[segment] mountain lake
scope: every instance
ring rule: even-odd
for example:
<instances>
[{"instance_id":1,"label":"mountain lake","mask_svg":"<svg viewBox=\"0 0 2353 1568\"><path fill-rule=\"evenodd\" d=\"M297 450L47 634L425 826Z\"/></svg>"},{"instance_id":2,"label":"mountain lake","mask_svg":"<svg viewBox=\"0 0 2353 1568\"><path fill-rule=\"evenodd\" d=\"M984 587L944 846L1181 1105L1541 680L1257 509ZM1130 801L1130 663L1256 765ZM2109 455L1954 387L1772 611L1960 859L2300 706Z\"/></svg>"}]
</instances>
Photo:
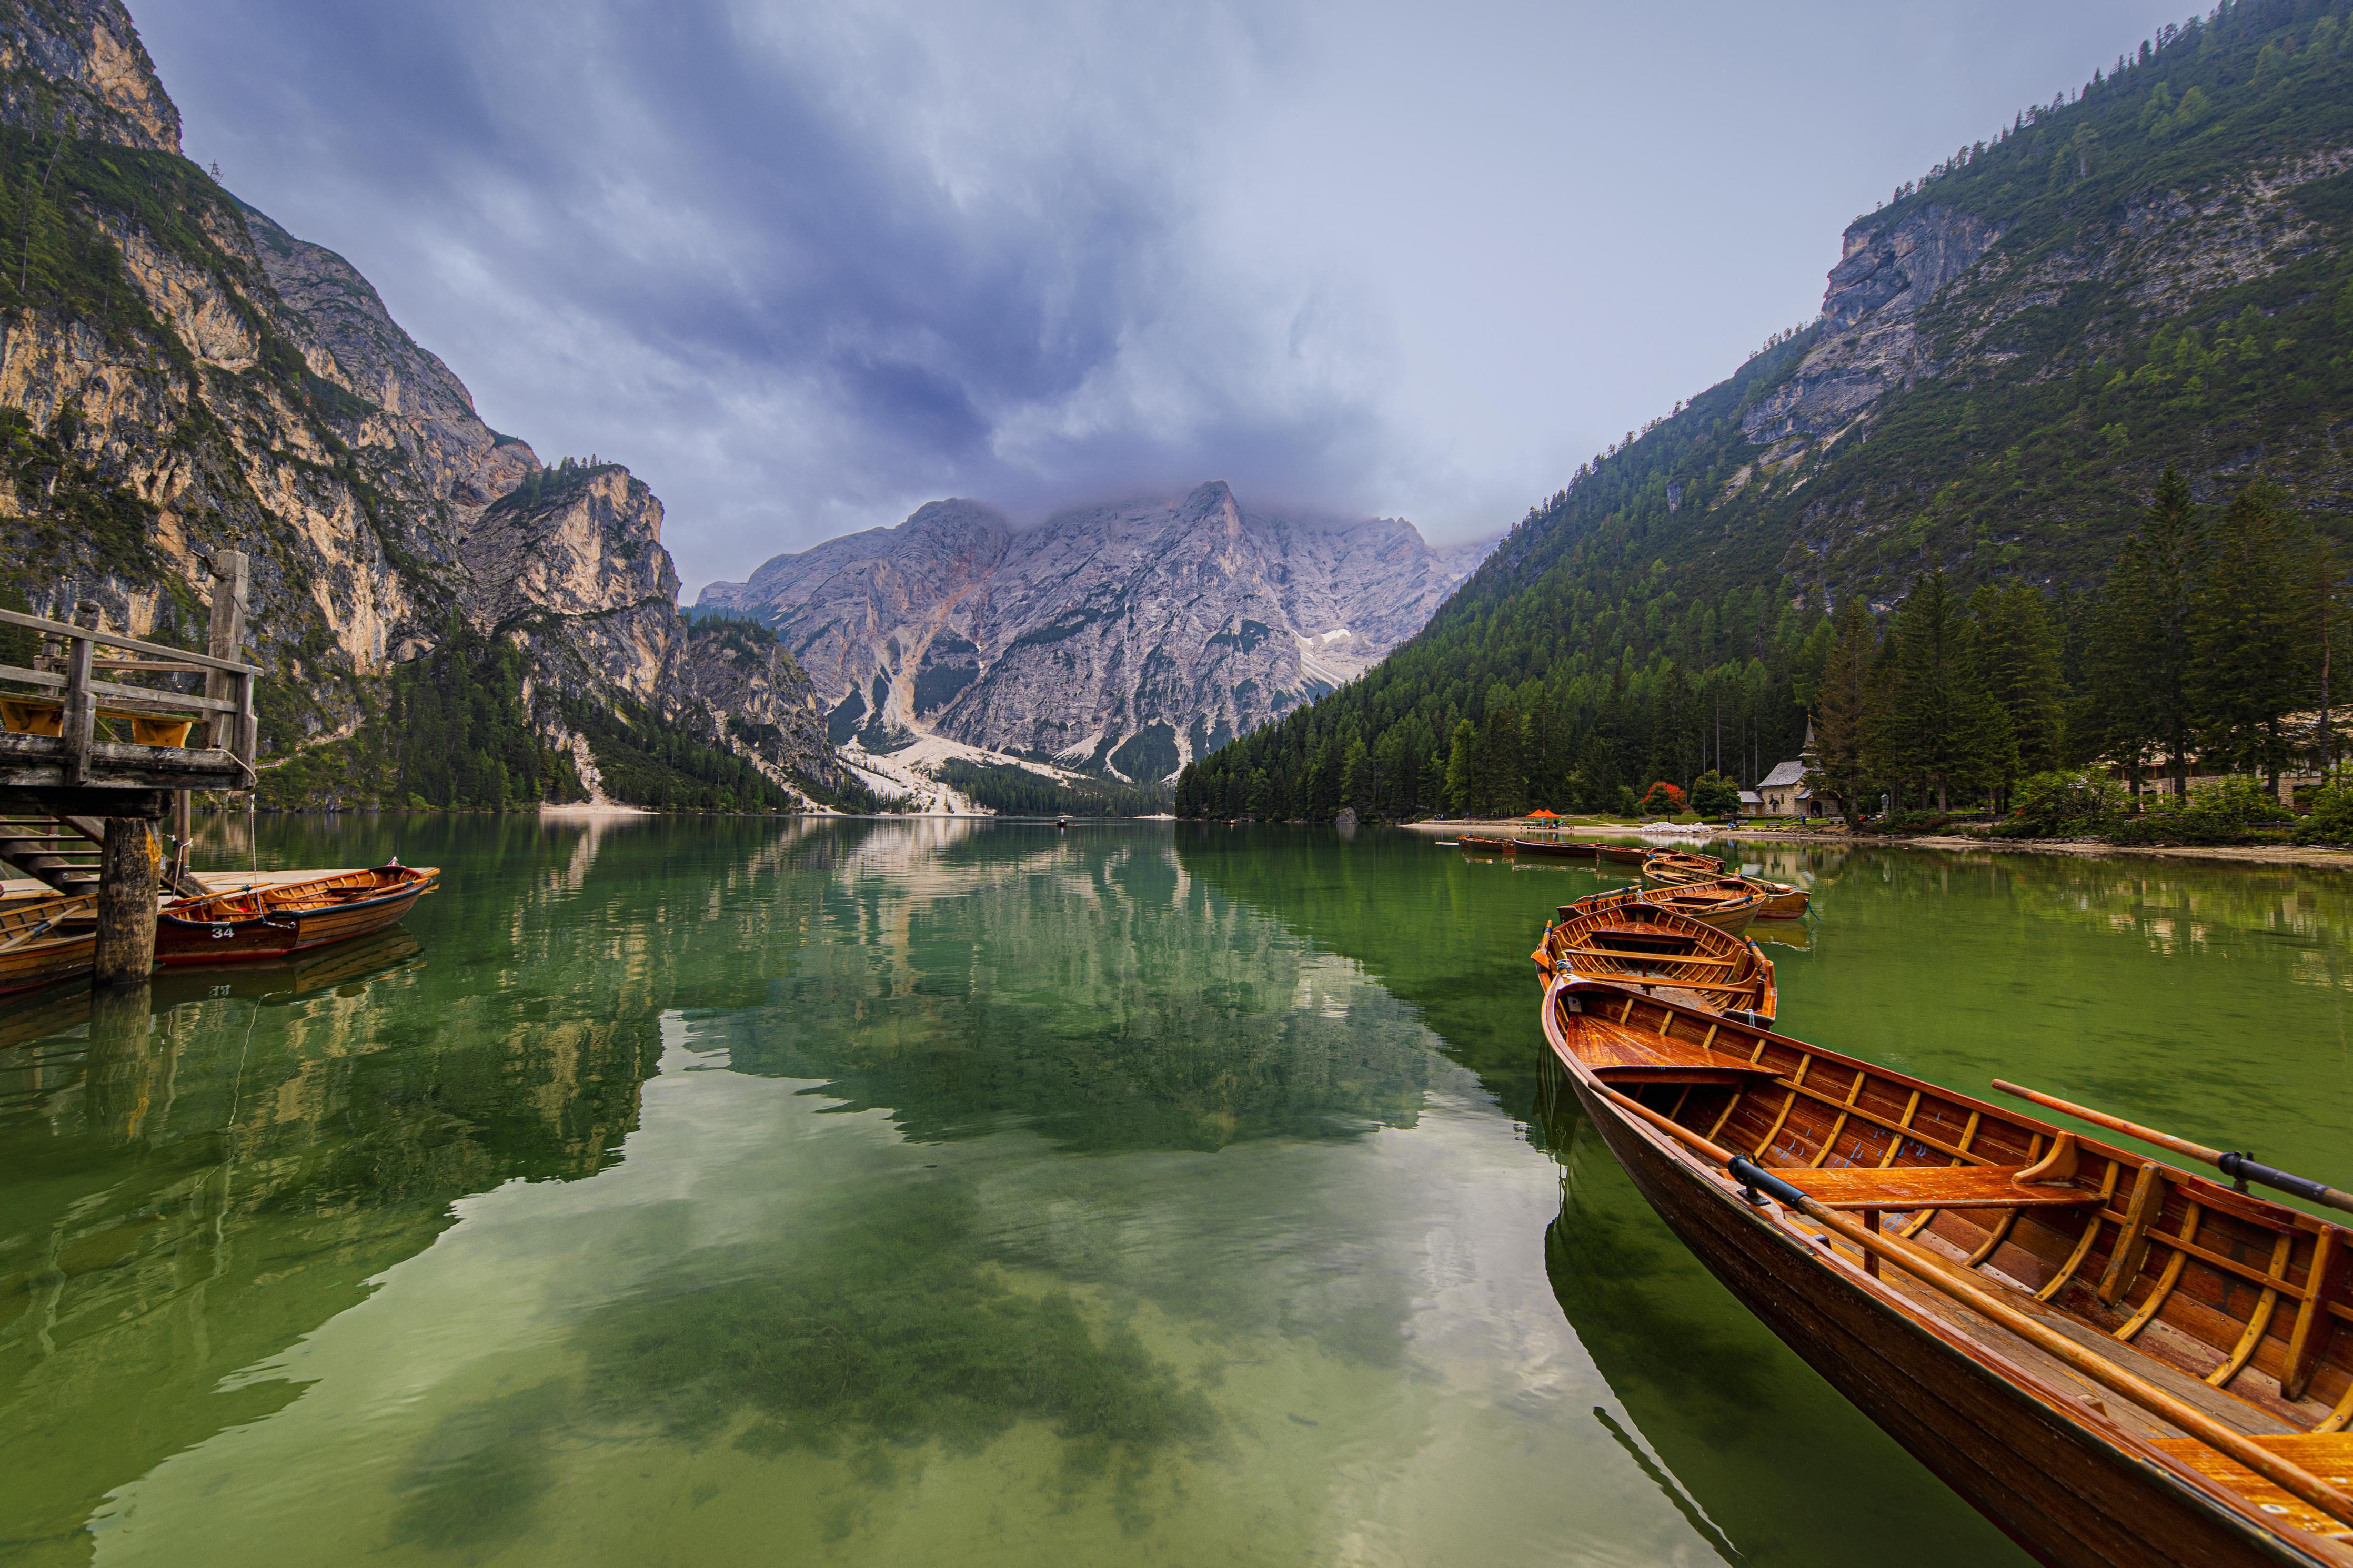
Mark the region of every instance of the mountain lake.
<instances>
[{"instance_id":1,"label":"mountain lake","mask_svg":"<svg viewBox=\"0 0 2353 1568\"><path fill-rule=\"evenodd\" d=\"M66 987L0 1004L0 1561L19 1563L1672 1563L1841 1565L2023 1563L2015 1549L1815 1376L1724 1291L1636 1195L1545 1063L1529 952L1553 906L1624 877L1571 865L1470 861L1417 834L1156 824L353 816L211 819L200 866L440 865L443 883L399 931L290 966L171 973L126 996ZM1981 1095L1998 1075L2353 1185L2353 1061L2347 1042L2353 882L2323 871L2169 861L1740 845L1746 864L1815 889L1818 915L1775 946L1786 1031Z\"/></svg>"}]
</instances>

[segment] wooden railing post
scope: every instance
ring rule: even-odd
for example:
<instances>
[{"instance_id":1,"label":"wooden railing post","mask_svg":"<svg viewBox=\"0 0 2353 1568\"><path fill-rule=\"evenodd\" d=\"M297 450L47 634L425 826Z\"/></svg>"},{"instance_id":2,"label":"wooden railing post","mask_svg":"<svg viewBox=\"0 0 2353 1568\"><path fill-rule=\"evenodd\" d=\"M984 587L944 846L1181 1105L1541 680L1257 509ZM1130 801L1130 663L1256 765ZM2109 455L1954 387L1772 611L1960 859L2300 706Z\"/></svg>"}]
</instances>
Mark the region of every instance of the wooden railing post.
<instances>
[{"instance_id":1,"label":"wooden railing post","mask_svg":"<svg viewBox=\"0 0 2353 1568\"><path fill-rule=\"evenodd\" d=\"M61 730L68 750L70 782L77 786L86 784L90 776L90 751L95 739L96 697L90 688L94 644L87 637L71 638L68 647Z\"/></svg>"},{"instance_id":2,"label":"wooden railing post","mask_svg":"<svg viewBox=\"0 0 2353 1568\"><path fill-rule=\"evenodd\" d=\"M241 662L249 583L249 560L242 552L222 552L214 556L208 651L214 658ZM210 744L231 752L250 766L253 759L252 720L253 705L252 677L215 671L206 676L206 695L216 699L238 699L238 712L215 714L211 728Z\"/></svg>"}]
</instances>

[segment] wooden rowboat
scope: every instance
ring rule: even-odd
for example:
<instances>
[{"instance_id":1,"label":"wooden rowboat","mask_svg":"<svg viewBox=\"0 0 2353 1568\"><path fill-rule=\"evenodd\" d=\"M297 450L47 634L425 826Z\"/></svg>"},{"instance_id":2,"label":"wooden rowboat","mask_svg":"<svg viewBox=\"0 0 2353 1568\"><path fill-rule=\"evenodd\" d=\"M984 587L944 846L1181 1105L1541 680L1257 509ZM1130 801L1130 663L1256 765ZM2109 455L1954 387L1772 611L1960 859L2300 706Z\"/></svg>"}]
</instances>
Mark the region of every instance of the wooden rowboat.
<instances>
[{"instance_id":1,"label":"wooden rowboat","mask_svg":"<svg viewBox=\"0 0 2353 1568\"><path fill-rule=\"evenodd\" d=\"M0 994L23 992L90 973L95 952L95 896L85 894L10 901L0 909Z\"/></svg>"},{"instance_id":2,"label":"wooden rowboat","mask_svg":"<svg viewBox=\"0 0 2353 1568\"><path fill-rule=\"evenodd\" d=\"M1459 835L1455 844L1462 849L1483 853L1509 855L1514 853L1514 842L1509 839L1464 833Z\"/></svg>"},{"instance_id":3,"label":"wooden rowboat","mask_svg":"<svg viewBox=\"0 0 2353 1568\"><path fill-rule=\"evenodd\" d=\"M1556 858L1589 860L1595 858L1592 845L1574 840L1514 838L1512 843L1519 855Z\"/></svg>"},{"instance_id":4,"label":"wooden rowboat","mask_svg":"<svg viewBox=\"0 0 2353 1568\"><path fill-rule=\"evenodd\" d=\"M1682 885L1720 879L1726 874L1725 863L1714 856L1664 849L1653 849L1643 858L1642 868L1644 878L1662 885Z\"/></svg>"},{"instance_id":5,"label":"wooden rowboat","mask_svg":"<svg viewBox=\"0 0 2353 1568\"><path fill-rule=\"evenodd\" d=\"M1542 1026L1587 1114L1647 1200L1725 1284L1831 1384L2039 1560L2057 1567L2353 1564L2353 1342L2352 1231L2049 1123L1760 1028L1556 968L1545 980Z\"/></svg>"},{"instance_id":6,"label":"wooden rowboat","mask_svg":"<svg viewBox=\"0 0 2353 1568\"><path fill-rule=\"evenodd\" d=\"M165 966L282 958L295 952L368 934L401 920L420 897L435 889L438 868L403 867L396 861L385 866L297 882L225 891L165 905L159 919L156 957Z\"/></svg>"},{"instance_id":7,"label":"wooden rowboat","mask_svg":"<svg viewBox=\"0 0 2353 1568\"><path fill-rule=\"evenodd\" d=\"M1773 967L1756 945L1648 901L1631 900L1597 908L1564 907L1532 957L1545 973L1566 973L1586 980L1604 980L1758 1024L1770 1024L1778 1008Z\"/></svg>"},{"instance_id":8,"label":"wooden rowboat","mask_svg":"<svg viewBox=\"0 0 2353 1568\"><path fill-rule=\"evenodd\" d=\"M1766 900L1762 893L1740 879L1726 878L1703 883L1669 888L1644 888L1636 886L1589 895L1577 901L1577 907L1641 901L1652 903L1735 936L1744 935Z\"/></svg>"},{"instance_id":9,"label":"wooden rowboat","mask_svg":"<svg viewBox=\"0 0 2353 1568\"><path fill-rule=\"evenodd\" d=\"M1597 844L1594 848L1597 860L1637 865L1641 865L1651 852L1645 847L1606 844Z\"/></svg>"},{"instance_id":10,"label":"wooden rowboat","mask_svg":"<svg viewBox=\"0 0 2353 1568\"><path fill-rule=\"evenodd\" d=\"M1662 887L1687 886L1723 879L1726 874L1724 862L1713 857L1664 850L1652 852L1643 862L1644 879ZM1769 920L1801 920L1810 910L1810 891L1794 885L1755 877L1740 877L1765 895L1765 901L1755 918Z\"/></svg>"}]
</instances>

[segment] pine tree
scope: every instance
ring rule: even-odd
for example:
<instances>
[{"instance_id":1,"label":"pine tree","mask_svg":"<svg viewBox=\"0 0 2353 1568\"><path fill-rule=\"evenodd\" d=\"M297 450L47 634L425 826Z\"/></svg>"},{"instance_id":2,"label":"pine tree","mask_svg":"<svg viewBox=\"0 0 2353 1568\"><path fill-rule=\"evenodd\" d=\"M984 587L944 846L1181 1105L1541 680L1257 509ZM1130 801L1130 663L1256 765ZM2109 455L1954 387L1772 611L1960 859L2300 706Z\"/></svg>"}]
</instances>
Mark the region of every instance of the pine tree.
<instances>
[{"instance_id":1,"label":"pine tree","mask_svg":"<svg viewBox=\"0 0 2353 1568\"><path fill-rule=\"evenodd\" d=\"M1826 656L1817 692L1813 721L1816 768L1809 776L1809 787L1816 794L1836 801L1851 826L1858 823L1872 784L1868 756L1873 715L1872 670L1878 642L1868 609L1860 596L1850 596L1836 618L1835 637Z\"/></svg>"},{"instance_id":2,"label":"pine tree","mask_svg":"<svg viewBox=\"0 0 2353 1568\"><path fill-rule=\"evenodd\" d=\"M2093 710L2099 726L2099 742L2112 756L2135 771L2152 750L2167 757L2177 796L2185 795L2195 727L2189 689L2191 608L2206 573L2207 543L2186 479L2169 467L2160 479L2139 531L2125 547L2093 612L2088 660Z\"/></svg>"},{"instance_id":3,"label":"pine tree","mask_svg":"<svg viewBox=\"0 0 2353 1568\"><path fill-rule=\"evenodd\" d=\"M1461 719L1454 725L1444 771L1444 785L1448 810L1456 816L1469 816L1474 791L1474 758L1478 739L1477 731L1468 719Z\"/></svg>"},{"instance_id":4,"label":"pine tree","mask_svg":"<svg viewBox=\"0 0 2353 1568\"><path fill-rule=\"evenodd\" d=\"M1377 809L1377 779L1370 752L1361 739L1352 739L1346 747L1343 767L1342 804L1366 816L1374 815Z\"/></svg>"},{"instance_id":5,"label":"pine tree","mask_svg":"<svg viewBox=\"0 0 2353 1568\"><path fill-rule=\"evenodd\" d=\"M1935 797L1938 811L1950 811L1953 795L1994 787L2015 764L2016 750L2008 720L1981 682L1968 622L1960 613L1940 572L1921 575L1895 616L1889 640L1893 647L1893 678L1884 721L1891 773Z\"/></svg>"},{"instance_id":6,"label":"pine tree","mask_svg":"<svg viewBox=\"0 0 2353 1568\"><path fill-rule=\"evenodd\" d=\"M2066 695L2062 668L2060 637L2042 593L2027 584L1981 587L1970 598L1981 681L2006 715L2017 746L2019 769L2027 773L2061 767L2064 755L2063 724Z\"/></svg>"},{"instance_id":7,"label":"pine tree","mask_svg":"<svg viewBox=\"0 0 2353 1568\"><path fill-rule=\"evenodd\" d=\"M1526 785L1519 716L1509 704L1490 709L1476 735L1472 791L1477 811L1500 816L1515 816L1523 809Z\"/></svg>"},{"instance_id":8,"label":"pine tree","mask_svg":"<svg viewBox=\"0 0 2353 1568\"><path fill-rule=\"evenodd\" d=\"M2213 535L2208 568L2192 605L2187 689L2196 717L2201 752L2210 766L2264 773L2274 790L2290 753L2284 719L2306 694L2312 657L2301 633L2319 618L2310 588L2316 579L2307 546L2279 490L2258 479L2228 508Z\"/></svg>"}]
</instances>

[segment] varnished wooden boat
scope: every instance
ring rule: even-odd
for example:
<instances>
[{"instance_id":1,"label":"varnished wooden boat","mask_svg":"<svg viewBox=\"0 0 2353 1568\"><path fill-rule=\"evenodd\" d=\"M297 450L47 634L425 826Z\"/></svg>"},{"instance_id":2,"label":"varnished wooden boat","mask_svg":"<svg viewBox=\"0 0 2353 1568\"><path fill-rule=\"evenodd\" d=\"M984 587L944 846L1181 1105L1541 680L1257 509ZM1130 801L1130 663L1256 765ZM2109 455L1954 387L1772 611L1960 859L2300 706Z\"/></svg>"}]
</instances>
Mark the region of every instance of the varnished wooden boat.
<instances>
[{"instance_id":1,"label":"varnished wooden boat","mask_svg":"<svg viewBox=\"0 0 2353 1568\"><path fill-rule=\"evenodd\" d=\"M0 910L0 994L20 993L90 973L95 952L95 900L90 894L11 900Z\"/></svg>"},{"instance_id":2,"label":"varnished wooden boat","mask_svg":"<svg viewBox=\"0 0 2353 1568\"><path fill-rule=\"evenodd\" d=\"M1545 981L1541 1025L1587 1114L1647 1200L1727 1287L1831 1383L2032 1554L2056 1568L2353 1564L2353 1290L2347 1280L2353 1231L2020 1113L1737 1021L1556 969Z\"/></svg>"},{"instance_id":3,"label":"varnished wooden boat","mask_svg":"<svg viewBox=\"0 0 2353 1568\"><path fill-rule=\"evenodd\" d=\"M419 897L434 889L438 868L402 867L396 861L385 866L297 882L220 892L166 904L158 921L157 962L168 966L279 959L296 952L366 935L403 919Z\"/></svg>"},{"instance_id":4,"label":"varnished wooden boat","mask_svg":"<svg viewBox=\"0 0 2353 1568\"><path fill-rule=\"evenodd\" d=\"M1542 972L1568 973L1581 979L1604 980L1759 1024L1770 1024L1778 1008L1773 967L1756 945L1644 900L1582 909L1566 905L1532 956Z\"/></svg>"},{"instance_id":5,"label":"varnished wooden boat","mask_svg":"<svg viewBox=\"0 0 2353 1568\"><path fill-rule=\"evenodd\" d=\"M1514 840L1466 833L1458 835L1456 845L1461 849L1483 853L1511 855L1515 849Z\"/></svg>"},{"instance_id":6,"label":"varnished wooden boat","mask_svg":"<svg viewBox=\"0 0 2353 1568\"><path fill-rule=\"evenodd\" d=\"M1803 919L1810 910L1810 892L1803 887L1752 877L1743 879L1764 893L1766 900L1757 917L1761 920L1791 921Z\"/></svg>"},{"instance_id":7,"label":"varnished wooden boat","mask_svg":"<svg viewBox=\"0 0 2353 1568\"><path fill-rule=\"evenodd\" d=\"M1723 879L1727 874L1724 862L1713 857L1664 850L1652 852L1643 862L1644 879L1662 887L1683 887ZM1738 876L1764 895L1764 901L1756 913L1757 920L1802 920L1810 907L1810 893L1800 887L1755 877Z\"/></svg>"},{"instance_id":8,"label":"varnished wooden boat","mask_svg":"<svg viewBox=\"0 0 2353 1568\"><path fill-rule=\"evenodd\" d=\"M1651 852L1646 847L1605 844L1595 845L1595 857L1599 861L1641 865Z\"/></svg>"},{"instance_id":9,"label":"varnished wooden boat","mask_svg":"<svg viewBox=\"0 0 2353 1568\"><path fill-rule=\"evenodd\" d=\"M1589 895L1577 901L1578 907L1637 901L1651 902L1736 936L1744 935L1764 903L1764 894L1738 879L1726 878L1693 885L1662 888L1631 887Z\"/></svg>"},{"instance_id":10,"label":"varnished wooden boat","mask_svg":"<svg viewBox=\"0 0 2353 1568\"><path fill-rule=\"evenodd\" d=\"M1681 885L1719 879L1726 875L1725 863L1717 858L1696 853L1659 848L1651 850L1645 857L1642 866L1644 877L1662 885Z\"/></svg>"},{"instance_id":11,"label":"varnished wooden boat","mask_svg":"<svg viewBox=\"0 0 2353 1568\"><path fill-rule=\"evenodd\" d=\"M1534 839L1515 837L1513 842L1515 850L1519 855L1555 858L1589 860L1595 858L1593 846L1572 839Z\"/></svg>"}]
</instances>

